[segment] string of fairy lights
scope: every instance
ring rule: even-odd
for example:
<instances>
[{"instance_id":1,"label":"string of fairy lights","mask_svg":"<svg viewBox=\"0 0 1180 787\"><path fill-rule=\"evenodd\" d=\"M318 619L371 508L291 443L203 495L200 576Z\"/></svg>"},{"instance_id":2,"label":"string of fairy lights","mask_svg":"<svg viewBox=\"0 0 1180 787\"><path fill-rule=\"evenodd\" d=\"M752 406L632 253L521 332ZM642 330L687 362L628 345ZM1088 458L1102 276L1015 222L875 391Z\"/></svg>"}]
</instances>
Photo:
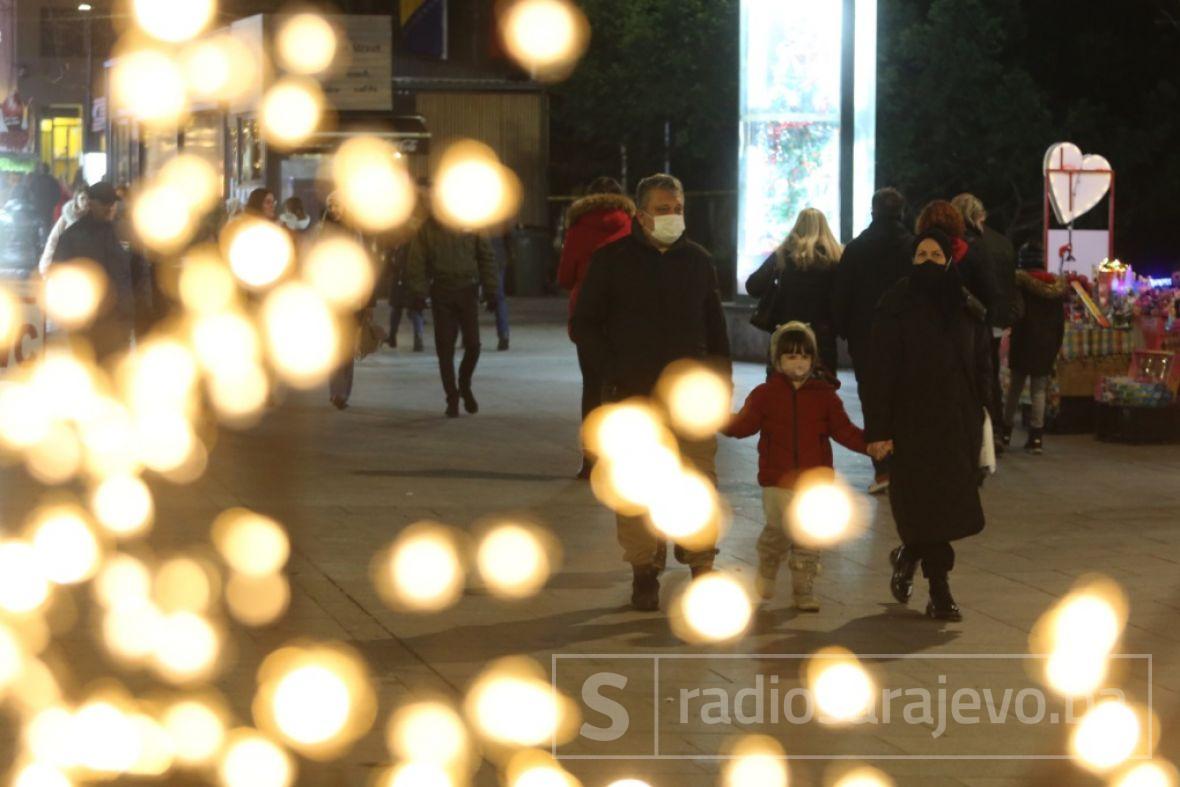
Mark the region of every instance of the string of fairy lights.
<instances>
[{"instance_id":1,"label":"string of fairy lights","mask_svg":"<svg viewBox=\"0 0 1180 787\"><path fill-rule=\"evenodd\" d=\"M216 426L247 428L259 419L278 387L318 387L352 350L349 315L369 301L377 275L366 247L347 234L324 234L301 256L281 228L249 216L236 217L215 237L198 239L205 218L221 198L216 171L200 158L179 154L138 189L129 211L137 236L151 252L178 313L113 362L99 364L85 344L59 342L0 382L0 447L51 492L17 534L0 540L0 700L21 726L10 781L16 787L60 787L129 775L161 779L182 771L230 787L287 787L298 779L300 758L322 762L339 758L379 723L379 698L364 658L342 643L295 639L267 655L258 670L250 720L237 718L217 686L230 626L263 627L281 620L292 595L284 570L292 549L282 523L246 508L225 510L211 524L204 547L156 562L147 558L156 513L147 474L184 484L202 477ZM257 101L263 138L280 149L298 146L332 117L318 80L342 64L340 35L328 17L307 10L284 17L269 51L259 50L226 31L207 31L216 9L214 0L132 0L135 23L119 41L112 69L112 98L147 127L174 127L196 101ZM392 710L383 724L391 764L377 779L382 787L447 787L469 783L482 761L492 762L510 787L570 787L581 783L546 751L576 734L577 705L558 692L540 663L521 655L487 664L458 703L448 697L418 697ZM680 444L714 435L731 413L730 384L702 364L684 363L668 368L653 397L605 405L584 426L587 448L598 457L591 488L606 508L647 520L677 544L715 543L730 519L716 488L681 455ZM383 601L397 610L426 615L448 609L474 583L502 600L534 596L562 563L560 543L539 523L492 517L468 531L426 520L405 528L372 561L370 576ZM414 181L390 143L363 135L343 143L321 175L332 183L351 225L368 234L398 231L426 208L448 226L477 232L509 221L520 205L521 183L485 144L459 140L439 157L429 206L420 206ZM1085 698L1110 680L1129 611L1125 593L1108 578L1086 577L1039 620L1028 643L1043 671L1036 677L1063 698ZM1075 763L1118 787L1158 787L1177 784L1173 766L1152 756L1160 722L1140 705L1109 698L1088 709L1069 741ZM508 52L537 79L553 82L569 76L590 40L587 20L571 0L511 0L497 9ZM68 698L49 617L61 591L86 585L95 600L94 635L122 671L150 676L159 691L138 697L114 676ZM754 617L750 591L738 577L720 570L687 584L670 608L673 630L688 643L728 643L742 638ZM858 536L868 524L865 507L839 478L825 473L803 479L784 525L798 543L827 548ZM873 669L847 650L828 647L809 658L803 675L828 725L844 727L871 713L878 694ZM50 322L64 332L92 324L106 295L106 279L94 262L78 260L51 266L38 295ZM787 786L789 753L772 737L735 736L719 777L727 785ZM0 345L11 345L21 324L21 299L4 285L0 289ZM855 764L836 773L835 787L881 787L894 782L878 768ZM632 777L612 787L650 787Z\"/></svg>"}]
</instances>

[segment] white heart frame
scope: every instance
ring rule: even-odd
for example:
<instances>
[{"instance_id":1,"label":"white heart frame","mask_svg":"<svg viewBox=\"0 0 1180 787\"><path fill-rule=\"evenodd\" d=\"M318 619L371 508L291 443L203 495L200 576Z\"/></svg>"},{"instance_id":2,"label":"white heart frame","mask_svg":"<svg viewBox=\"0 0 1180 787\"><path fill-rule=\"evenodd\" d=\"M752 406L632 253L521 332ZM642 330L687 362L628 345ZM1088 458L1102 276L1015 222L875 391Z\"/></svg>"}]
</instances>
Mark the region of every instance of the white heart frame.
<instances>
[{"instance_id":1,"label":"white heart frame","mask_svg":"<svg viewBox=\"0 0 1180 787\"><path fill-rule=\"evenodd\" d=\"M1111 166L1106 158L1097 154L1083 154L1078 146L1069 142L1059 142L1049 148L1044 156L1043 171L1046 177L1050 202L1059 223L1067 226L1097 205L1110 189L1113 176Z\"/></svg>"}]
</instances>

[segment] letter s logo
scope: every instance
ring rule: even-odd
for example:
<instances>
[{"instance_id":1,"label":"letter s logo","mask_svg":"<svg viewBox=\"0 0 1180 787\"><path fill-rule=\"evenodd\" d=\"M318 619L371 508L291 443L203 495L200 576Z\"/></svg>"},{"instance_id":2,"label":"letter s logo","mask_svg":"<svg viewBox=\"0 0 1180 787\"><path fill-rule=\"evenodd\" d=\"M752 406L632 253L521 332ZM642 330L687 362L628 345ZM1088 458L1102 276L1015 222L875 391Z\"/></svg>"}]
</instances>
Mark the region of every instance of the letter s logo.
<instances>
[{"instance_id":1,"label":"letter s logo","mask_svg":"<svg viewBox=\"0 0 1180 787\"><path fill-rule=\"evenodd\" d=\"M602 694L601 689L605 686L620 690L625 688L628 681L625 676L610 672L593 674L582 685L582 700L588 708L607 717L610 721L609 727L597 727L585 722L580 729L580 733L583 737L600 742L607 742L619 740L629 727L629 714L624 706Z\"/></svg>"}]
</instances>

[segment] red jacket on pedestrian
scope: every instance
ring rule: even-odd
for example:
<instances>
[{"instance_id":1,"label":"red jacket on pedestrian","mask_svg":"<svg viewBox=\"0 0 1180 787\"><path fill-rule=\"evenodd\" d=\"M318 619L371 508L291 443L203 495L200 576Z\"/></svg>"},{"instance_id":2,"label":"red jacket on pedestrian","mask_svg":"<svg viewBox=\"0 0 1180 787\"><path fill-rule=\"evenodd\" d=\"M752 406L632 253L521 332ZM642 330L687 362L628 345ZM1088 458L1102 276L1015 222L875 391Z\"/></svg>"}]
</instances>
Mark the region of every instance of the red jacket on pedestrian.
<instances>
[{"instance_id":1,"label":"red jacket on pedestrian","mask_svg":"<svg viewBox=\"0 0 1180 787\"><path fill-rule=\"evenodd\" d=\"M866 454L866 443L863 431L851 422L836 391L836 386L814 376L797 389L784 374L775 371L766 383L759 385L749 394L744 405L722 432L727 436L741 438L760 433L758 482L761 486L792 489L800 473L813 468L834 466L830 438L853 451Z\"/></svg>"},{"instance_id":2,"label":"red jacket on pedestrian","mask_svg":"<svg viewBox=\"0 0 1180 787\"><path fill-rule=\"evenodd\" d=\"M568 228L563 246L557 277L558 285L570 291L569 314L572 319L579 291L588 270L593 253L603 246L627 236L631 233L635 205L631 199L622 194L593 194L575 201L566 212L566 223Z\"/></svg>"}]
</instances>

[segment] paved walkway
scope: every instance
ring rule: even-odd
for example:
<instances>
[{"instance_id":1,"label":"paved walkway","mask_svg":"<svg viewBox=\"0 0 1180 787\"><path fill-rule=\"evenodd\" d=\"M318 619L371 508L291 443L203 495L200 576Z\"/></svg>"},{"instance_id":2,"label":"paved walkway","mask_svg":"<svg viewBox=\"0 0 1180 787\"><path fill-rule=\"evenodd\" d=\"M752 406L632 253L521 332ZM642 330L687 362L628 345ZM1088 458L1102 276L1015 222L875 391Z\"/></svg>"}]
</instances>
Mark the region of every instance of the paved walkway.
<instances>
[{"instance_id":1,"label":"paved walkway","mask_svg":"<svg viewBox=\"0 0 1180 787\"><path fill-rule=\"evenodd\" d=\"M989 526L981 536L962 543L952 585L967 620L943 626L921 617L926 591L919 585L909 609L891 603L886 553L896 544L889 510L870 499L871 524L864 536L825 555L818 615L799 615L790 608L787 590L760 611L749 636L729 648L692 648L673 636L663 615L634 614L625 607L631 577L615 546L613 518L572 475L577 467L578 366L560 323L562 303L513 302L518 318L508 353L486 351L476 376L481 414L445 420L433 355L387 350L359 365L352 408L337 413L321 393L292 395L253 432L221 434L206 477L194 487L161 491L160 550L184 547L202 539L214 514L231 505L246 505L276 516L289 526L296 549L290 567L296 597L289 615L274 628L236 634L235 659L222 684L246 720L257 661L270 649L297 636L346 640L367 656L381 690L381 723L398 700L431 692L458 697L471 678L492 658L521 652L557 669L556 682L580 699L583 678L608 671L628 678L624 691L602 690L626 708L630 724L622 738L606 744L583 738L562 749L563 754L643 756L632 760L576 759L566 765L591 787L628 775L646 777L655 787L715 784L725 743L738 732L774 734L792 757L792 784L819 785L849 759L870 758L903 785L1094 784L1062 762L1035 758L1062 754L1067 727L1060 723L949 724L899 721L904 703L896 699L891 722L839 731L753 718L748 708L730 708L731 723L715 723L719 708L703 709L698 697L729 697L759 685L768 706L798 683L800 662L787 657L835 644L866 655L881 684L890 688L989 689L997 696L1032 686L1023 662L994 655L1028 653L1028 631L1041 612L1085 573L1100 570L1123 584L1133 602L1124 651L1153 655L1151 697L1164 722L1166 749L1180 723L1169 714L1180 700L1180 448L1101 445L1088 436L1049 437L1044 457L1009 456L984 491ZM565 550L564 568L536 598L509 604L472 592L445 614L420 617L394 613L381 604L368 579L370 557L403 527L422 518L467 527L484 515L526 513L553 529ZM754 441L723 441L718 462L720 485L735 517L718 562L721 567L749 578L761 516ZM363 784L387 757L378 731L361 742L344 761L327 767L304 764L301 784ZM105 668L83 629L67 640L81 684ZM868 484L869 461L837 448L837 467L857 489ZM1147 679L1141 663L1130 660L1122 686L1136 700L1147 701ZM758 364L740 364L734 374L739 397L763 377ZM24 496L9 474L3 503L8 522ZM679 567L665 575L666 600L688 576ZM861 419L850 374L842 394L855 421ZM586 721L606 728L608 717L588 709ZM496 783L486 763L476 783Z\"/></svg>"}]
</instances>

